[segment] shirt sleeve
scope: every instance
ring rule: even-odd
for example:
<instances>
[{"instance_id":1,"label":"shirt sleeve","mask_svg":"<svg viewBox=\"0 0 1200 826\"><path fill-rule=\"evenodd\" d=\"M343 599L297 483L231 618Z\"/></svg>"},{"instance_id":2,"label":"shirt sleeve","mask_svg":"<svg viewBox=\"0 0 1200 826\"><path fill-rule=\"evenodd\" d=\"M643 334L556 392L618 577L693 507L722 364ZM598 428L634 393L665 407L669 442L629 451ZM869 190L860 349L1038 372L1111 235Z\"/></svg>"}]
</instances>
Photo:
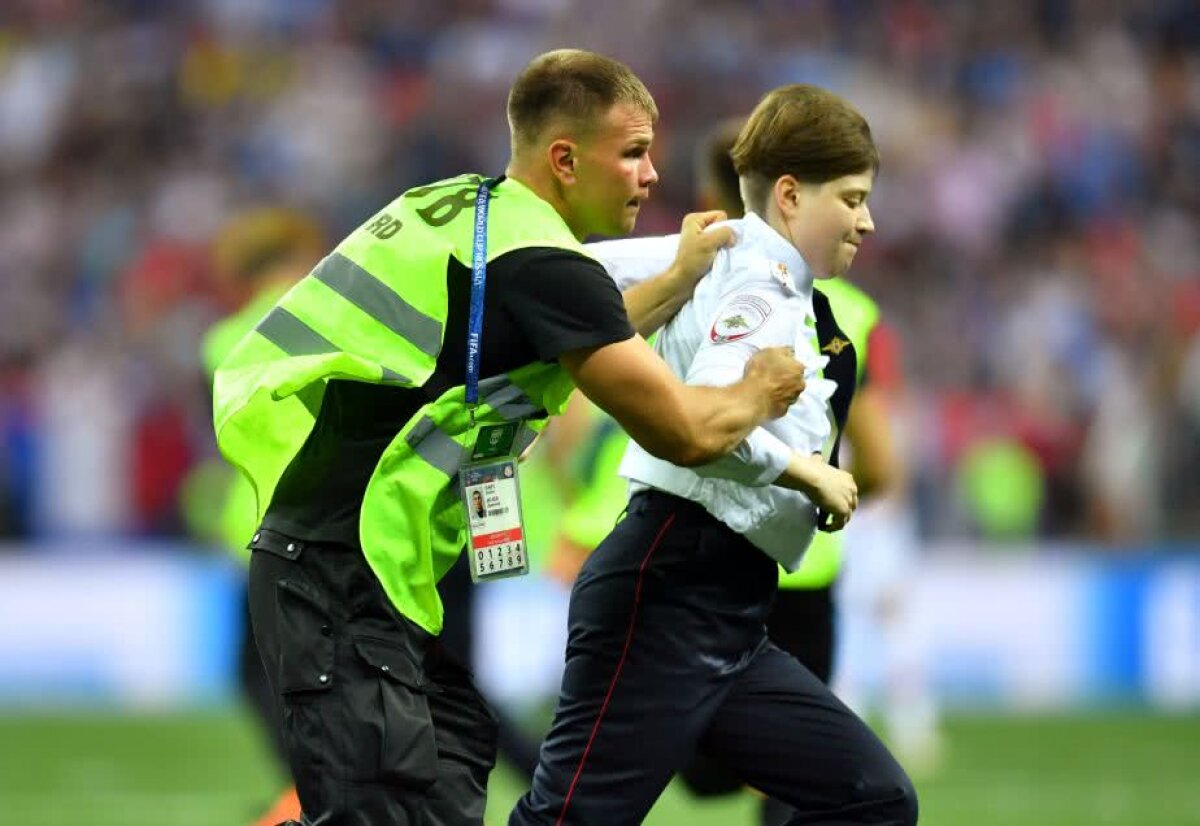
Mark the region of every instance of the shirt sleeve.
<instances>
[{"instance_id":1,"label":"shirt sleeve","mask_svg":"<svg viewBox=\"0 0 1200 826\"><path fill-rule=\"evenodd\" d=\"M730 453L713 462L692 468L700 477L727 479L749 487L761 487L769 485L783 473L791 458L793 451L786 443L760 426L753 431Z\"/></svg>"},{"instance_id":2,"label":"shirt sleeve","mask_svg":"<svg viewBox=\"0 0 1200 826\"><path fill-rule=\"evenodd\" d=\"M627 316L622 297L614 282L597 262L581 254L566 249L548 249L525 261L511 276L505 292L504 309L528 339L540 359L550 361L569 351L619 342L631 338L635 332Z\"/></svg>"},{"instance_id":3,"label":"shirt sleeve","mask_svg":"<svg viewBox=\"0 0 1200 826\"><path fill-rule=\"evenodd\" d=\"M686 376L687 384L725 386L741 380L747 362L754 352L764 347L797 345L797 323L804 323L787 306L787 297L774 284L765 283L740 286L724 297L708 324L706 333ZM785 470L793 452L790 446L763 425L753 431L733 452L711 463L692 469L702 476L728 479L750 486L768 486Z\"/></svg>"},{"instance_id":4,"label":"shirt sleeve","mask_svg":"<svg viewBox=\"0 0 1200 826\"><path fill-rule=\"evenodd\" d=\"M586 250L600 262L622 292L666 270L674 260L679 242L679 233L674 235L624 239L586 244Z\"/></svg>"}]
</instances>

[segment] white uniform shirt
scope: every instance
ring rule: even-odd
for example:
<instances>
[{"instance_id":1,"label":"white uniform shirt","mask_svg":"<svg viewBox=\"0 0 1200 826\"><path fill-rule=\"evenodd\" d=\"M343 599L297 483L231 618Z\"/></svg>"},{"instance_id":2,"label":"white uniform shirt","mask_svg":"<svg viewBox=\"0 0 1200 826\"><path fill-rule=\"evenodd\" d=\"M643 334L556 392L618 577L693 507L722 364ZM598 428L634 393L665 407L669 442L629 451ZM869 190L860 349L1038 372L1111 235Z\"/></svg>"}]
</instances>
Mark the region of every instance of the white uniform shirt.
<instances>
[{"instance_id":1,"label":"white uniform shirt","mask_svg":"<svg viewBox=\"0 0 1200 826\"><path fill-rule=\"evenodd\" d=\"M636 490L652 487L696 502L791 571L797 567L816 529L816 508L803 493L770 485L784 470L793 452L818 453L826 450L831 434L829 401L837 385L819 375L829 358L819 355L812 304L812 276L797 250L755 214L728 223L738 237L734 245L718 253L710 272L698 284L691 299L660 332L655 348L674 372L690 385L726 386L741 380L746 362L759 348L790 345L806 366L806 389L785 416L758 427L731 455L701 468L683 468L658 459L632 441L619 469ZM678 235L589 244L588 252L602 262L623 290L664 270L675 257Z\"/></svg>"}]
</instances>

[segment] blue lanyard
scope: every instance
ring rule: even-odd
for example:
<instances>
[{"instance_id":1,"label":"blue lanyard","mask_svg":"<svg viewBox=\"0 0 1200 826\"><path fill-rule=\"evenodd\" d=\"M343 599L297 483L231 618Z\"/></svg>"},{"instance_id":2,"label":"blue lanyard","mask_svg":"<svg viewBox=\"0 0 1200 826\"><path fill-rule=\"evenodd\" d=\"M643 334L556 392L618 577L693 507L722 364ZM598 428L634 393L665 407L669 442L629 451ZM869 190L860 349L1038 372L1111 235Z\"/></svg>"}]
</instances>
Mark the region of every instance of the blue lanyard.
<instances>
[{"instance_id":1,"label":"blue lanyard","mask_svg":"<svg viewBox=\"0 0 1200 826\"><path fill-rule=\"evenodd\" d=\"M472 283L468 324L465 399L473 427L474 421L474 410L478 405L478 388L481 354L481 343L486 276L487 246L487 225L490 191L496 181L486 180L481 182L476 193L474 220L474 236L472 252Z\"/></svg>"}]
</instances>

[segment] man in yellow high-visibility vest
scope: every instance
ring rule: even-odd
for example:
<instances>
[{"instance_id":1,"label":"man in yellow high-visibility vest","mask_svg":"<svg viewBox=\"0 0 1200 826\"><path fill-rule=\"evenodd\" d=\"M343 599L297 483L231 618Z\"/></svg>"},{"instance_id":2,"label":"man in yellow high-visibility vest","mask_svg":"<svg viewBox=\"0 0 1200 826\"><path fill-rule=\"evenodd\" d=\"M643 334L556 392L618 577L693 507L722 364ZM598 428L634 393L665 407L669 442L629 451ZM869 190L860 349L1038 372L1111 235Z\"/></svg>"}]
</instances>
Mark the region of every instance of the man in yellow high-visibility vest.
<instances>
[{"instance_id":1,"label":"man in yellow high-visibility vest","mask_svg":"<svg viewBox=\"0 0 1200 826\"><path fill-rule=\"evenodd\" d=\"M527 565L515 494L518 456L577 386L657 454L684 465L711 462L733 450L756 426L785 412L804 390L804 369L784 347L764 350L748 363L740 381L721 387L689 387L676 378L640 337L673 316L729 235L702 231L721 215L686 218L679 257L659 276L622 295L581 243L586 236L627 234L658 176L649 154L657 108L641 81L618 61L577 49L541 54L520 72L508 98L513 153L502 177L466 174L409 190L362 223L278 302L220 364L214 383L214 425L221 452L252 482L260 526L251 540L250 605L254 631L273 688L284 708L284 740L306 821L327 826L410 823L479 824L488 778L496 753L494 718L466 669L439 644L444 619L437 586L470 540L475 573L517 573ZM485 487L485 517L467 513L472 490Z\"/></svg>"}]
</instances>

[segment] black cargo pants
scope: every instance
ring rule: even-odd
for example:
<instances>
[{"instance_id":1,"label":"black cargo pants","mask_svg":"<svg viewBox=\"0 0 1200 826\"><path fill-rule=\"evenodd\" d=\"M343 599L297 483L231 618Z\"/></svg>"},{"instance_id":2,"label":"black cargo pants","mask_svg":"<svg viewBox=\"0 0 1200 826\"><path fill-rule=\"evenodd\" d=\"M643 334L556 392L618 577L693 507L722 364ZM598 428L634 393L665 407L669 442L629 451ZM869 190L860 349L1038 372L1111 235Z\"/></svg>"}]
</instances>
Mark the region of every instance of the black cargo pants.
<instances>
[{"instance_id":1,"label":"black cargo pants","mask_svg":"<svg viewBox=\"0 0 1200 826\"><path fill-rule=\"evenodd\" d=\"M495 720L464 667L447 654L437 639L395 611L359 548L301 541L272 531L260 530L252 544L249 599L253 627L269 680L281 703L284 746L308 826L476 826L482 824L488 775L495 761Z\"/></svg>"}]
</instances>

